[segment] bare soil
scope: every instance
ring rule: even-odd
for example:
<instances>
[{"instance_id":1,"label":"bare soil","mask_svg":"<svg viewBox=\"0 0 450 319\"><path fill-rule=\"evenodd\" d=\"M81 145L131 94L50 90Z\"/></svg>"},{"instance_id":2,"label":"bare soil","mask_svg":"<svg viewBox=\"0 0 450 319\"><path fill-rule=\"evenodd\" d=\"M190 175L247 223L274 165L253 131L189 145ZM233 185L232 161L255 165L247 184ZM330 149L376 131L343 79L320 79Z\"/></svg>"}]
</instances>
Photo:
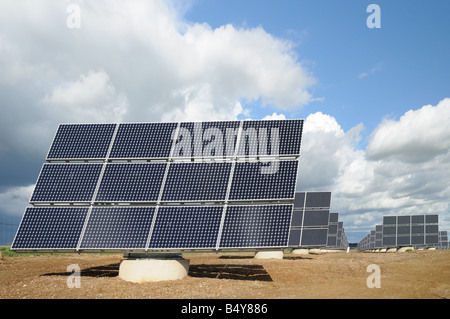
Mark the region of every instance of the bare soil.
<instances>
[{"instance_id":1,"label":"bare soil","mask_svg":"<svg viewBox=\"0 0 450 319\"><path fill-rule=\"evenodd\" d=\"M143 283L139 284L123 281L118 275L122 255L102 255L82 254L9 257L0 257L0 299L126 299L130 298L175 299L319 299L323 298L332 299L386 298L401 299L438 299L450 297L450 250L444 251L417 251L401 253L387 253L347 252L301 255L285 254L283 260L267 259L263 260L253 258L254 253L184 254L183 257L190 260L189 275L182 280ZM72 278L67 271L67 266L77 264L81 270L81 288L69 288L67 282ZM372 264L378 265L380 270L380 288L368 288L367 280L371 273L367 272L367 267Z\"/></svg>"}]
</instances>

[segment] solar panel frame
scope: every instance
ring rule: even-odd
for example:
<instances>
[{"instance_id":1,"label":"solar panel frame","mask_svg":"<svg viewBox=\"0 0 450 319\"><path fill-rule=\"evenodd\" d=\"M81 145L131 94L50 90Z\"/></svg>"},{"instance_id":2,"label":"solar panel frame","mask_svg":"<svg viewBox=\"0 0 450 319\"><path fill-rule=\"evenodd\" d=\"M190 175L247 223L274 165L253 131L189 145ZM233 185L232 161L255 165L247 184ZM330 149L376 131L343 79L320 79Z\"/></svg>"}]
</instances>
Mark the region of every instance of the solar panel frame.
<instances>
[{"instance_id":1,"label":"solar panel frame","mask_svg":"<svg viewBox=\"0 0 450 319\"><path fill-rule=\"evenodd\" d=\"M295 190L297 179L298 161L263 161L245 162L236 161L230 192L229 201L284 200L293 200L295 195ZM278 170L272 174L264 174L260 171L265 168L270 167L267 163L277 163L274 167L278 165ZM265 193L265 189L272 189L270 194Z\"/></svg>"},{"instance_id":2,"label":"solar panel frame","mask_svg":"<svg viewBox=\"0 0 450 319\"><path fill-rule=\"evenodd\" d=\"M160 201L166 203L170 203L183 202L187 203L208 202L224 202L226 199L227 189L230 177L232 166L232 162L193 162L189 163L183 162L173 162L169 164L167 175L165 179ZM199 172L213 174L209 176L202 175L198 175ZM179 173L184 172L188 170L188 175ZM180 180L180 176L185 178ZM204 186L209 188L200 188Z\"/></svg>"},{"instance_id":3,"label":"solar panel frame","mask_svg":"<svg viewBox=\"0 0 450 319\"><path fill-rule=\"evenodd\" d=\"M105 163L105 169L98 186L98 191L94 199L94 203L157 203L162 186L163 187L165 171L168 163L151 162L143 163L132 162L130 163ZM124 192L123 188L128 189L123 197ZM136 174L140 172L146 174Z\"/></svg>"},{"instance_id":4,"label":"solar panel frame","mask_svg":"<svg viewBox=\"0 0 450 319\"><path fill-rule=\"evenodd\" d=\"M172 148L175 142L175 138L179 124L178 122L170 122L166 123L162 122L137 122L135 123L122 123L118 124L117 133L111 146L111 151L107 160L156 160L167 159L171 157ZM160 138L158 141L164 142L164 147L155 147L153 145L160 146L160 144L151 139L156 136ZM171 130L170 134L159 133L161 128ZM144 132L146 134L133 135L136 131Z\"/></svg>"},{"instance_id":5,"label":"solar panel frame","mask_svg":"<svg viewBox=\"0 0 450 319\"><path fill-rule=\"evenodd\" d=\"M83 208L87 212L78 242L75 251L94 251L117 250L121 251L138 250L143 250L142 238L138 245L127 245L123 246L115 244L97 244L88 246L87 241L92 232L90 223L94 223L100 212L105 212L109 210L125 210L124 206L116 204L127 204L127 209L134 209L144 204L154 210L153 214L148 238L144 249L148 251L168 248L160 247L154 247L150 245L152 238L153 232L158 230L156 223L158 220L158 213L161 212L160 218L162 218L165 210L170 208L166 204L176 203L181 205L188 204L195 202L201 202L205 204L209 202L214 202L214 207L218 207L217 217L220 221L219 228L219 233L213 246L213 240L205 247L193 247L189 245L185 247L175 247L174 250L203 249L238 249L247 248L252 249L265 248L279 248L279 246L273 246L269 239L270 246L266 247L263 240L261 241L264 245L255 247L220 247L222 235L226 235L228 225L226 218L228 211L232 212L239 207L254 207L253 210L268 210L272 209L276 206L285 207L287 204L292 206L289 215L288 227L292 218L292 209L293 205L287 203L293 201L293 196L288 198L280 198L269 195L261 199L241 199L237 200L231 199L235 168L239 166L239 160L244 156L247 162L247 154L238 154L239 144L242 139L243 127L253 127L247 125L251 122L241 121L217 121L215 122L199 122L203 125L202 134L202 154L201 159L210 158L216 162L220 157L226 160L222 163L231 164L231 170L229 175L224 178L223 188L225 189L225 197L201 199L197 198L193 200L177 199L174 201L167 201L163 195L166 187L166 182L171 183L169 173L171 167L175 167L186 159L174 156L174 151L177 139L175 138L170 139L168 138L163 139L168 143L164 147L164 154L152 155L144 155L141 153L135 157L132 152L126 152L119 155L116 150L117 145L121 145L125 148L124 142L120 142L123 136L121 128L129 127L136 127L168 125L167 127L172 128L176 126L176 130L170 133L178 138L180 130L186 122L156 123L152 123L90 124L72 124L78 125L82 128L92 128L88 125L96 125L93 127L100 127L109 128L107 137L99 140L103 142L101 150L96 156L53 156L54 152L50 153L57 137L58 131L66 125L73 125L71 124L60 124L54 136L46 159L49 165L96 165L96 173L92 180L91 190L92 197L82 201L71 200L53 201L30 201L31 204L48 205L56 205L63 208L68 204L73 205L83 204L79 208ZM159 196L153 196L151 201L142 201L142 197L135 201L129 198L116 200L106 199L102 197L103 188L102 184L108 177L109 168L130 165L155 165L160 159L165 161L164 175L159 191L154 192ZM270 128L280 128L289 126L286 121L268 121L257 124L259 128L268 128L267 134L268 138L268 153L258 151L256 161L261 164L266 156L271 161L265 161L265 163L274 162L274 158L280 163L285 162L295 162L295 164L282 164L288 166L292 165L296 167L295 171L289 179L290 181L293 176L294 194L298 173L298 163L297 159L301 142L301 136L303 125L303 120L287 120L290 124L295 122L300 131L300 135L295 137L289 135L285 135L287 131L278 131L281 137L287 137L286 141L280 141L280 150L283 150L278 154L271 154L272 149ZM232 147L228 147L224 142L223 146L223 154L208 153L209 147L213 146L212 136L217 132L218 127L221 133L225 133L223 128L229 128L233 130L231 136ZM284 152L286 144L288 149L292 149L292 145L298 145L298 151L290 152ZM286 247L289 239L289 226L286 231L282 234L287 240L282 247ZM69 143L82 143L82 141L75 140L65 142ZM282 161L278 161L283 156L290 157ZM274 126L267 126L266 123L275 123ZM102 223L114 221L103 219ZM275 231L281 231L276 227L282 227L276 224ZM84 136L83 138L92 138L96 136ZM260 141L258 141L258 147L263 146ZM150 163L137 163L144 160ZM68 163L57 163L61 160ZM39 175L38 182L42 172L42 168ZM169 206L172 209L179 206ZM255 216L256 220L262 216ZM196 159L200 157L188 157ZM222 233L225 226L225 234ZM72 244L70 250L74 249ZM170 143L170 153L168 153ZM127 160L127 164L122 162ZM113 218L118 218L121 216L116 216ZM196 146L192 144L193 149ZM147 222L147 230L149 220ZM214 130L207 130L210 128ZM86 163L79 163L83 161ZM281 217L277 215L276 218ZM213 135L205 134L209 133Z\"/></svg>"},{"instance_id":6,"label":"solar panel frame","mask_svg":"<svg viewBox=\"0 0 450 319\"><path fill-rule=\"evenodd\" d=\"M228 205L226 211L225 219L219 245L219 249L237 249L248 248L252 249L277 248L284 248L288 246L289 238L291 217L293 208L293 204L281 204L277 205ZM277 226L280 228L276 228L260 230L268 225ZM267 216L272 214L275 218L268 221ZM270 240L277 240L271 244Z\"/></svg>"},{"instance_id":7,"label":"solar panel frame","mask_svg":"<svg viewBox=\"0 0 450 319\"><path fill-rule=\"evenodd\" d=\"M110 146L113 140L117 124L107 123L90 123L82 124L64 123L60 123L55 133L51 144L48 152L46 158L47 162L60 161L90 160L103 160L107 157L107 153ZM64 151L62 150L56 151L55 149L58 145L60 136L58 135L66 133L62 131L65 128L78 128L95 128L93 127L103 128L101 127L109 128L110 132L107 134L110 134L109 139L108 136L104 137L106 139L103 144L104 144L100 154L94 156L88 153L83 156L75 156L71 155L63 156L56 156L51 153L60 153ZM72 144L67 147L71 151L77 148L75 144L81 142L72 139ZM88 133L95 133L93 132L85 132ZM80 132L80 134L84 132Z\"/></svg>"},{"instance_id":8,"label":"solar panel frame","mask_svg":"<svg viewBox=\"0 0 450 319\"><path fill-rule=\"evenodd\" d=\"M300 156L301 139L303 128L303 120L295 119L293 120L247 120L243 121L242 133L240 138L239 145L237 152L237 157L249 157L258 156L256 157L271 156L279 157L281 156L296 157ZM281 129L278 133L278 150L273 155L272 144L272 129L276 128ZM297 140L297 136L295 132L289 131L289 127L295 127L299 136ZM290 138L293 135L295 141L294 145L290 145L292 142ZM249 142L245 142L246 136L250 136L252 133L252 137L249 137ZM262 129L267 129L271 129L266 131L264 136ZM244 134L248 131L249 129L249 134ZM266 149L261 150L261 146ZM254 139L250 142L250 138ZM275 136L275 143L277 139ZM286 131L290 133L288 135Z\"/></svg>"},{"instance_id":9,"label":"solar panel frame","mask_svg":"<svg viewBox=\"0 0 450 319\"><path fill-rule=\"evenodd\" d=\"M57 207L27 207L21 221L10 249L16 251L44 251L65 250L73 251L75 250L85 222L89 209L88 207L75 207L71 206ZM29 230L37 227L41 230L38 232L32 232Z\"/></svg>"},{"instance_id":10,"label":"solar panel frame","mask_svg":"<svg viewBox=\"0 0 450 319\"><path fill-rule=\"evenodd\" d=\"M223 208L222 206L216 206L211 205L207 206L165 206L159 207L146 249L151 250L179 250L206 249L211 250L216 248ZM199 232L198 229L204 230Z\"/></svg>"},{"instance_id":11,"label":"solar panel frame","mask_svg":"<svg viewBox=\"0 0 450 319\"><path fill-rule=\"evenodd\" d=\"M102 171L103 163L44 163L41 168L36 184L29 200L29 203L33 204L45 204L49 203L56 204L68 203L87 204L92 202L97 184ZM91 168L93 174L94 174L92 178L86 177L90 179L90 183L85 188L84 193L71 198L68 194L64 197L58 196L59 197L52 196L51 198L45 197L49 187L55 188L61 184L57 181L64 181L63 178L67 179L75 174L80 173L80 179L76 180L71 183L64 185L63 183L57 194L62 194L64 189L62 188L66 188L78 189L81 177L82 179L84 171L80 169L85 167L89 172L88 168ZM57 182L48 183L56 178L52 179L53 168L55 168L56 173L60 173L67 176L62 176L56 177ZM73 168L75 172L63 172L64 167L67 168ZM56 168L62 168L59 172ZM80 168L78 172L76 168Z\"/></svg>"},{"instance_id":12,"label":"solar panel frame","mask_svg":"<svg viewBox=\"0 0 450 319\"><path fill-rule=\"evenodd\" d=\"M151 206L94 206L90 212L84 229L79 241L78 249L83 251L88 250L144 250L146 246L156 208ZM108 217L106 220L105 215Z\"/></svg>"}]
</instances>

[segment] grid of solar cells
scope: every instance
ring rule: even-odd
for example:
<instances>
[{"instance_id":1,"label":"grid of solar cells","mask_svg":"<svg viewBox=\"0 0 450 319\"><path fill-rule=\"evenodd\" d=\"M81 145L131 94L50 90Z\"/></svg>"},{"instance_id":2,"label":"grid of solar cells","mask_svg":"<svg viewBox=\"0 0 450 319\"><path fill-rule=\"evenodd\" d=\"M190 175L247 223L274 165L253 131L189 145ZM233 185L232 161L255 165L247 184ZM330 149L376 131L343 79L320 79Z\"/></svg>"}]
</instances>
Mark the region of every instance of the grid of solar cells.
<instances>
[{"instance_id":1,"label":"grid of solar cells","mask_svg":"<svg viewBox=\"0 0 450 319\"><path fill-rule=\"evenodd\" d=\"M165 163L107 163L103 176L95 201L100 202L157 202L167 164Z\"/></svg>"},{"instance_id":2,"label":"grid of solar cells","mask_svg":"<svg viewBox=\"0 0 450 319\"><path fill-rule=\"evenodd\" d=\"M213 200L220 201L225 200L226 192L232 165L231 163L198 162L194 163L171 163L168 172L162 197L162 201L202 201Z\"/></svg>"},{"instance_id":3,"label":"grid of solar cells","mask_svg":"<svg viewBox=\"0 0 450 319\"><path fill-rule=\"evenodd\" d=\"M84 208L66 207L62 208L48 207L28 207L26 210L12 245L12 249L76 249L76 248L89 208Z\"/></svg>"},{"instance_id":4,"label":"grid of solar cells","mask_svg":"<svg viewBox=\"0 0 450 319\"><path fill-rule=\"evenodd\" d=\"M300 150L301 138L302 134L303 120L285 120L281 121L273 120L252 120L248 121L244 121L237 154L241 156L262 155L300 155Z\"/></svg>"},{"instance_id":5,"label":"grid of solar cells","mask_svg":"<svg viewBox=\"0 0 450 319\"><path fill-rule=\"evenodd\" d=\"M301 235L300 246L326 246L327 244L328 229L310 229L306 228L302 230Z\"/></svg>"},{"instance_id":6,"label":"grid of solar cells","mask_svg":"<svg viewBox=\"0 0 450 319\"><path fill-rule=\"evenodd\" d=\"M155 158L169 158L171 149L173 142L173 136L175 133L177 127L177 123L123 123L125 124L120 124L111 150L110 158L114 159Z\"/></svg>"},{"instance_id":7,"label":"grid of solar cells","mask_svg":"<svg viewBox=\"0 0 450 319\"><path fill-rule=\"evenodd\" d=\"M174 149L173 157L195 157L199 158L204 157L216 157L235 156L235 149L240 123L239 121L219 121L217 122L184 122L180 124L180 128Z\"/></svg>"},{"instance_id":8,"label":"grid of solar cells","mask_svg":"<svg viewBox=\"0 0 450 319\"><path fill-rule=\"evenodd\" d=\"M148 238L155 209L154 207L104 207L98 208L96 207L92 209L80 247L82 249L144 249Z\"/></svg>"},{"instance_id":9,"label":"grid of solar cells","mask_svg":"<svg viewBox=\"0 0 450 319\"><path fill-rule=\"evenodd\" d=\"M31 203L38 202L91 202L102 168L102 164L84 164L66 163L62 164L58 163L45 163L43 166L30 201Z\"/></svg>"},{"instance_id":10,"label":"grid of solar cells","mask_svg":"<svg viewBox=\"0 0 450 319\"><path fill-rule=\"evenodd\" d=\"M229 197L230 200L272 199L293 199L296 185L298 161L274 161L270 162L237 162L235 166L231 189Z\"/></svg>"},{"instance_id":11,"label":"grid of solar cells","mask_svg":"<svg viewBox=\"0 0 450 319\"><path fill-rule=\"evenodd\" d=\"M110 144L112 138L115 130L116 124L61 124L58 129L48 154L47 159L101 159L106 157Z\"/></svg>"},{"instance_id":12,"label":"grid of solar cells","mask_svg":"<svg viewBox=\"0 0 450 319\"><path fill-rule=\"evenodd\" d=\"M226 212L220 243L220 248L245 248L283 247L287 246L289 233L290 222L293 205L259 205L257 206L228 206Z\"/></svg>"},{"instance_id":13,"label":"grid of solar cells","mask_svg":"<svg viewBox=\"0 0 450 319\"><path fill-rule=\"evenodd\" d=\"M159 208L152 235L149 246L152 249L196 249L215 248L223 209L221 206L192 206L188 207L163 207Z\"/></svg>"}]
</instances>

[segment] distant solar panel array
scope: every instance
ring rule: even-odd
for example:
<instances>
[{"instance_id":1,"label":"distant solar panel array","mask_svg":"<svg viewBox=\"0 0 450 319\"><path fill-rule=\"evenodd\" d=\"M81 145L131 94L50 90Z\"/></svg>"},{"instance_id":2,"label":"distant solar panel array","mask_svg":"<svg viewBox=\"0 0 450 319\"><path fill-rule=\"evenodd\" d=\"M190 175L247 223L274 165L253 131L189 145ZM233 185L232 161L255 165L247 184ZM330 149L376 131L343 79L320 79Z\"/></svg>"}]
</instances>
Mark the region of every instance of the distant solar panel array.
<instances>
[{"instance_id":1,"label":"distant solar panel array","mask_svg":"<svg viewBox=\"0 0 450 319\"><path fill-rule=\"evenodd\" d=\"M255 248L288 247L288 243L297 176L303 120L262 121L93 124L61 124L58 128L38 178L30 202L33 206L26 209L12 246L12 250L23 251L36 250L101 251L106 250L135 251Z\"/></svg>"},{"instance_id":2,"label":"distant solar panel array","mask_svg":"<svg viewBox=\"0 0 450 319\"><path fill-rule=\"evenodd\" d=\"M343 227L343 223L338 220L338 213L330 213L331 199L331 192L295 192L294 207L291 223L289 245L291 248L330 248L343 249L347 248L348 244L347 238Z\"/></svg>"},{"instance_id":3,"label":"distant solar panel array","mask_svg":"<svg viewBox=\"0 0 450 319\"><path fill-rule=\"evenodd\" d=\"M428 215L393 216L383 216L383 225L376 225L376 228L369 233L366 237L362 239L358 245L358 249L362 250L386 248L392 248L410 246L417 249L422 248L439 247L439 220L438 215L434 214Z\"/></svg>"}]
</instances>

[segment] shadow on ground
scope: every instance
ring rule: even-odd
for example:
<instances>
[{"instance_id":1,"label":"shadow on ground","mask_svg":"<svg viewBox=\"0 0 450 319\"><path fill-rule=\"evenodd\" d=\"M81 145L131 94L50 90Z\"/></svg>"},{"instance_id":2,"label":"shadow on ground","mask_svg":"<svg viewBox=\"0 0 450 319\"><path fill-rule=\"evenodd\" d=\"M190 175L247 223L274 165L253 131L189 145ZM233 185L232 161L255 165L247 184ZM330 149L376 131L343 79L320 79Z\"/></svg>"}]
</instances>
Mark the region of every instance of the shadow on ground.
<instances>
[{"instance_id":1,"label":"shadow on ground","mask_svg":"<svg viewBox=\"0 0 450 319\"><path fill-rule=\"evenodd\" d=\"M252 265L230 264L214 264L210 265L202 264L200 265L191 265L189 269L189 276L194 277L206 278L227 279L239 280L258 281L272 281L272 279L263 266L259 265Z\"/></svg>"},{"instance_id":2,"label":"shadow on ground","mask_svg":"<svg viewBox=\"0 0 450 319\"><path fill-rule=\"evenodd\" d=\"M263 266L259 265L222 264L214 264L210 265L202 264L200 265L190 265L188 275L192 277L203 278L229 279L238 280L261 281L272 281L272 279ZM119 273L120 262L108 265L93 267L81 270L81 277L117 277ZM70 276L74 272L63 272L59 273L47 273L40 276Z\"/></svg>"}]
</instances>

